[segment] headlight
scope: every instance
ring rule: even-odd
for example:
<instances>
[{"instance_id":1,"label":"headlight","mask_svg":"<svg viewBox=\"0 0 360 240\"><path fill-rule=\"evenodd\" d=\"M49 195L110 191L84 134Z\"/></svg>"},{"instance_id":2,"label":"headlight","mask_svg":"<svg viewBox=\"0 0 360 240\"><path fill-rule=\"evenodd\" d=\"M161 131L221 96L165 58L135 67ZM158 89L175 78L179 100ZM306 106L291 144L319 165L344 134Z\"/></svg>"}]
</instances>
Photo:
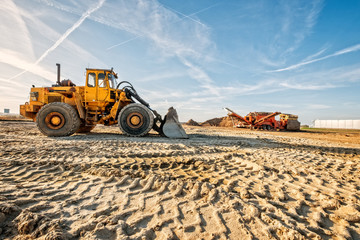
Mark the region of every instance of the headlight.
<instances>
[{"instance_id":1,"label":"headlight","mask_svg":"<svg viewBox=\"0 0 360 240\"><path fill-rule=\"evenodd\" d=\"M39 93L37 92L30 92L30 97L32 101L37 101L38 99Z\"/></svg>"}]
</instances>

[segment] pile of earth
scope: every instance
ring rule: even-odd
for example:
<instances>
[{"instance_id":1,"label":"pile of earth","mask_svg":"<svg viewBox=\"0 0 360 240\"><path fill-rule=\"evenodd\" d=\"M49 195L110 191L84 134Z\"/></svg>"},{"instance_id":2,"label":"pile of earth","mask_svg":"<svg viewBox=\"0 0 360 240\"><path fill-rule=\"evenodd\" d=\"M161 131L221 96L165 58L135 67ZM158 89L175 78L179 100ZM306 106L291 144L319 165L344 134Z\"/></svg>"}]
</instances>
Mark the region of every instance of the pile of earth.
<instances>
[{"instance_id":1,"label":"pile of earth","mask_svg":"<svg viewBox=\"0 0 360 240\"><path fill-rule=\"evenodd\" d=\"M201 123L199 123L191 119L186 123L185 123L186 125L195 126L208 126L225 127L233 127L233 123L230 117L226 116L226 117L217 118L213 118L205 121Z\"/></svg>"},{"instance_id":2,"label":"pile of earth","mask_svg":"<svg viewBox=\"0 0 360 240\"><path fill-rule=\"evenodd\" d=\"M185 123L186 125L193 126L200 126L200 124L192 119L189 120L189 121Z\"/></svg>"}]
</instances>

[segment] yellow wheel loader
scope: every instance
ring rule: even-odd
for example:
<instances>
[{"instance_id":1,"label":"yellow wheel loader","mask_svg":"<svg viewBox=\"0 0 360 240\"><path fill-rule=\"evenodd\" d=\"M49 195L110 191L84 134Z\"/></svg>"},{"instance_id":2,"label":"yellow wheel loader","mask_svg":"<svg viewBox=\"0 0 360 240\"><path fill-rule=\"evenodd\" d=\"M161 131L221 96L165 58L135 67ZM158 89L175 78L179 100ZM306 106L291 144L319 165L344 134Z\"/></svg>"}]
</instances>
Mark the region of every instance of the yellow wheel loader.
<instances>
[{"instance_id":1,"label":"yellow wheel loader","mask_svg":"<svg viewBox=\"0 0 360 240\"><path fill-rule=\"evenodd\" d=\"M139 96L131 83L124 81L117 84L117 74L111 69L86 69L86 81L85 86L77 86L70 80L64 80L60 81L60 64L57 64L57 80L56 84L49 87L32 87L30 93L30 101L20 106L20 114L25 117L33 119L40 131L45 135L55 137L72 135L77 132L82 133L90 132L94 128L96 124L111 125L117 124L122 132L129 136L145 136L152 128L160 134L172 138L189 138L180 124L175 109L171 107L164 119L154 110L150 108L150 105Z\"/></svg>"}]
</instances>

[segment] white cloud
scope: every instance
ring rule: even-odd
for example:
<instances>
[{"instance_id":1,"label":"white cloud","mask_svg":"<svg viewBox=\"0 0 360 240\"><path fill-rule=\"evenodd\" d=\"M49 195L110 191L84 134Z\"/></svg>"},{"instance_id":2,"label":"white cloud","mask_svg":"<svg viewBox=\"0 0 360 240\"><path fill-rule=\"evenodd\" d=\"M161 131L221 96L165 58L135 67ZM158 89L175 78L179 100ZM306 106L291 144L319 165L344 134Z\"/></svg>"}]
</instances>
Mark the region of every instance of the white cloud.
<instances>
[{"instance_id":1,"label":"white cloud","mask_svg":"<svg viewBox=\"0 0 360 240\"><path fill-rule=\"evenodd\" d=\"M294 106L289 104L282 104L266 103L261 103L261 106L264 107L270 108L283 109L287 109L294 108Z\"/></svg>"},{"instance_id":2,"label":"white cloud","mask_svg":"<svg viewBox=\"0 0 360 240\"><path fill-rule=\"evenodd\" d=\"M12 0L6 0L1 2L0 15L0 20L2 24L0 24L0 38L1 48L6 49L17 51L23 53L23 58L26 58L26 60L34 59L34 52L31 37L28 29L25 22L22 18L20 11L16 5L14 4Z\"/></svg>"},{"instance_id":3,"label":"white cloud","mask_svg":"<svg viewBox=\"0 0 360 240\"><path fill-rule=\"evenodd\" d=\"M317 84L319 85L308 83L310 82L298 84L296 83L280 82L279 85L289 89L304 90L321 90L330 88L334 88L337 86L330 84Z\"/></svg>"},{"instance_id":4,"label":"white cloud","mask_svg":"<svg viewBox=\"0 0 360 240\"><path fill-rule=\"evenodd\" d=\"M5 17L8 24L4 24L0 26L3 33L0 37L1 45L8 47L0 49L0 62L14 68L29 72L41 77L43 79L35 78L21 77L15 78L10 76L19 76L18 71L5 71L0 82L16 84L18 86L28 86L29 79L31 79L31 84L40 85L44 84L44 80L53 83L56 78L55 67L52 63L51 69L43 64L34 64L36 61L33 51L33 45L39 45L39 39L43 47L47 41L52 43L37 61L41 60L48 54L61 45L62 49L56 55L57 61L69 58L69 54L76 57L76 62L71 63L67 62L67 65L74 65L74 69L67 69L61 73L67 78L73 78L72 73L78 71L78 64L79 60L85 62L92 63L98 66L106 66L101 61L83 48L73 42L67 40L65 37L69 35L69 31L63 34L59 34L55 29L42 20L43 16L41 15L49 11L38 11L43 13L41 14L35 14L26 10L26 6L12 6L11 10L7 9L0 17ZM57 19L67 19L67 16L59 14ZM87 16L91 10L90 8L83 17ZM15 44L15 46L7 46L11 43ZM13 25L20 26L14 29ZM69 29L74 28L74 24ZM71 74L66 76L66 72ZM0 7L0 11L4 10ZM29 32L32 32L31 36ZM19 41L15 39L21 39ZM9 14L12 16L7 16Z\"/></svg>"},{"instance_id":5,"label":"white cloud","mask_svg":"<svg viewBox=\"0 0 360 240\"><path fill-rule=\"evenodd\" d=\"M312 33L313 29L317 22L318 17L323 7L323 0L305 1L293 1L265 2L264 6L260 6L259 20L261 23L253 27L264 26L266 27L260 28L263 31L259 33L257 29L253 30L259 34L255 38L254 35L251 40L254 47L253 51L253 55L257 56L257 61L265 66L274 68L282 65L287 62L288 58L297 50L308 36ZM272 8L273 14L266 14L269 8Z\"/></svg>"},{"instance_id":6,"label":"white cloud","mask_svg":"<svg viewBox=\"0 0 360 240\"><path fill-rule=\"evenodd\" d=\"M183 77L186 76L185 73L179 72L163 72L161 73L157 73L152 75L148 75L145 77L138 79L135 80L138 82L151 82L158 81L169 80L175 78Z\"/></svg>"},{"instance_id":7,"label":"white cloud","mask_svg":"<svg viewBox=\"0 0 360 240\"><path fill-rule=\"evenodd\" d=\"M328 105L318 104L310 104L306 106L308 107L306 108L313 110L319 110L332 108L332 107Z\"/></svg>"},{"instance_id":8,"label":"white cloud","mask_svg":"<svg viewBox=\"0 0 360 240\"><path fill-rule=\"evenodd\" d=\"M161 49L163 54L172 56L187 54L191 56L200 52L209 46L208 31L207 27L203 24L194 23L193 21L179 18L174 12L170 11L154 0L146 1L138 0L136 1L119 1L116 5L112 4L105 4L104 9L91 19L110 26L117 29L123 30L135 35L136 39L139 36L146 38L152 41L158 49ZM187 34L182 33L187 32Z\"/></svg>"},{"instance_id":9,"label":"white cloud","mask_svg":"<svg viewBox=\"0 0 360 240\"><path fill-rule=\"evenodd\" d=\"M136 39L143 38L149 40L157 50L156 53L166 57L175 57L185 66L189 69L188 75L197 81L199 86L209 93L218 95L217 87L213 85L213 81L206 72L195 61L206 58L210 53L209 49L213 44L209 37L209 27L192 17L193 14L185 15L177 11L170 10L165 7L155 0L148 0L124 1L119 1L115 4L108 2L103 5L102 10L95 15L89 16L89 19L111 27L125 31L134 35L134 37L111 46L106 49L111 50L117 47L122 46ZM77 11L53 1L47 0L42 0L41 2L67 12L76 13ZM196 12L204 11L219 4L218 3L200 10Z\"/></svg>"},{"instance_id":10,"label":"white cloud","mask_svg":"<svg viewBox=\"0 0 360 240\"><path fill-rule=\"evenodd\" d=\"M304 40L311 32L317 21L318 16L322 9L323 5L322 0L314 0L305 5L303 1L294 1L286 2L285 9L287 9L283 23L283 25L288 27L283 27L283 30L285 33L293 35L294 38L293 45L288 48L284 53L290 53L297 49Z\"/></svg>"},{"instance_id":11,"label":"white cloud","mask_svg":"<svg viewBox=\"0 0 360 240\"><path fill-rule=\"evenodd\" d=\"M13 66L14 66L20 69L28 69L28 71L32 73L40 76L44 78L45 79L55 79L55 75L54 73L47 70L40 66L36 65L34 65L32 61L25 60L22 53L13 51L8 49L0 49L0 62ZM15 82L17 81L13 81L10 79L3 79L0 81L7 82L12 82L15 84L20 85L20 83Z\"/></svg>"}]
</instances>

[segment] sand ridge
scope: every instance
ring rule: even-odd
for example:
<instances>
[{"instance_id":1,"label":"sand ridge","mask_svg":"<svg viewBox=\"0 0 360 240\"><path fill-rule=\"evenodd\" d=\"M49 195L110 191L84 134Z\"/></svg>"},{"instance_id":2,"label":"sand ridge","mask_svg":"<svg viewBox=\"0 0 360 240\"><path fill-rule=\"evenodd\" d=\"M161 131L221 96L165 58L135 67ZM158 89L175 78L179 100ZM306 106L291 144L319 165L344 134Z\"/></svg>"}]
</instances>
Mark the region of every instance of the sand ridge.
<instances>
[{"instance_id":1,"label":"sand ridge","mask_svg":"<svg viewBox=\"0 0 360 240\"><path fill-rule=\"evenodd\" d=\"M49 138L41 135L33 123L0 122L0 236L4 239L196 239L265 239L360 239L359 172L360 146L345 147L341 144L312 139L270 134L263 132L235 131L231 129L196 127L184 127L191 138L187 140L165 139L154 134L141 138L124 137L117 128L97 126L92 134L77 134L73 136L60 138Z\"/></svg>"}]
</instances>

